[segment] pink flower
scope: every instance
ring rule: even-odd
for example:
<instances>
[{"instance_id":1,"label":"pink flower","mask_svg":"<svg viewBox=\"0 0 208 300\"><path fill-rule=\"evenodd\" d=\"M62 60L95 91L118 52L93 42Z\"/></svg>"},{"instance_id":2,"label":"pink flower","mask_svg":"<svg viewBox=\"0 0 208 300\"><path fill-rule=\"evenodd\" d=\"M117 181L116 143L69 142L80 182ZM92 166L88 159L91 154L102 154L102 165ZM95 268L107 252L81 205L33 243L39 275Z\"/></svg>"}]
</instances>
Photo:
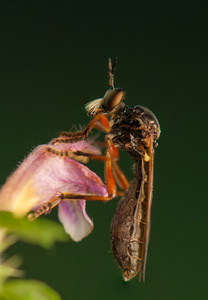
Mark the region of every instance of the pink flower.
<instances>
[{"instance_id":1,"label":"pink flower","mask_svg":"<svg viewBox=\"0 0 208 300\"><path fill-rule=\"evenodd\" d=\"M100 151L89 144L85 141L81 141L74 143L59 143L55 145L50 144L41 145L34 149L9 178L3 186L0 192L0 210L10 211L18 217L22 217L32 210L34 211L48 202L53 198L64 193L71 193L82 194L91 193L106 197L108 195L107 188L99 177L87 167L80 163L70 158L56 155L45 150L49 147L59 151L87 151L96 154L100 154ZM93 223L85 211L86 200L82 200L62 200L58 205L58 216L64 227L66 232L70 235L73 240L79 241L90 233L93 228Z\"/></svg>"}]
</instances>

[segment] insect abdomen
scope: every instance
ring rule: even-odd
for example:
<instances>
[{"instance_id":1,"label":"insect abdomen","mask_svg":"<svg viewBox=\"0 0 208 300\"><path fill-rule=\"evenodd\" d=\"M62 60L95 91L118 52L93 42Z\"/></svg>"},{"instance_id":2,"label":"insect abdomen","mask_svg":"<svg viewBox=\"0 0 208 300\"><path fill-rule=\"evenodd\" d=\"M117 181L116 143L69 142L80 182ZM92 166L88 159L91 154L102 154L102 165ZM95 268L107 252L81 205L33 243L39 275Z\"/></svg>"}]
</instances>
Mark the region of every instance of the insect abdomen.
<instances>
[{"instance_id":1,"label":"insect abdomen","mask_svg":"<svg viewBox=\"0 0 208 300\"><path fill-rule=\"evenodd\" d=\"M123 272L123 277L125 281L127 281L134 277L139 272L141 265L141 260L139 257L139 243L136 241L132 241L129 239L124 238L117 236L112 236L111 239L111 245L113 254L116 261L122 270ZM131 250L132 246L134 247L134 251ZM131 244L133 243L134 245Z\"/></svg>"},{"instance_id":2,"label":"insect abdomen","mask_svg":"<svg viewBox=\"0 0 208 300\"><path fill-rule=\"evenodd\" d=\"M145 224L146 216L146 201L145 197L140 197L140 201L138 201L138 195L141 196L143 188L144 181L141 181L138 185L138 180L134 179L131 183L123 198L119 201L116 212L113 219L111 226L111 246L113 255L123 272L123 277L125 281L129 280L135 276L140 270L142 266L143 262L144 246L145 238L146 222Z\"/></svg>"}]
</instances>

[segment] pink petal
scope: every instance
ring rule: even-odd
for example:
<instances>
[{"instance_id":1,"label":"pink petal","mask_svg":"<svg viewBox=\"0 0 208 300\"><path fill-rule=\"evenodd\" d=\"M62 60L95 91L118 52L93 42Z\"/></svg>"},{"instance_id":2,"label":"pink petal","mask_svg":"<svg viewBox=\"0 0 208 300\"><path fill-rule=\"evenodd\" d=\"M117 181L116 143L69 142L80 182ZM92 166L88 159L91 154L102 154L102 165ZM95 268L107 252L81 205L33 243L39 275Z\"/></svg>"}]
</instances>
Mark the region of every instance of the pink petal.
<instances>
[{"instance_id":1,"label":"pink petal","mask_svg":"<svg viewBox=\"0 0 208 300\"><path fill-rule=\"evenodd\" d=\"M91 193L106 197L108 194L107 188L102 181L97 175L84 165L70 158L55 155L46 151L47 147L52 147L57 150L64 151L89 151L98 154L101 152L89 144L85 141L78 142L69 144L63 143L56 144L55 146L50 143L46 145L41 145L34 149L10 177L3 186L0 192L0 210L12 211L16 216L21 217L29 212L38 208L46 204L52 199L62 193L71 193L82 194ZM59 203L59 217L67 233L76 241L80 240L92 231L93 225L85 210L85 200L68 200Z\"/></svg>"},{"instance_id":2,"label":"pink petal","mask_svg":"<svg viewBox=\"0 0 208 300\"><path fill-rule=\"evenodd\" d=\"M85 206L86 202L85 200L66 200L68 201L63 201L59 203L58 214L58 216L60 220L63 225L66 232L70 235L73 240L78 242L88 235L93 229L93 223L92 221L87 214L85 210Z\"/></svg>"}]
</instances>

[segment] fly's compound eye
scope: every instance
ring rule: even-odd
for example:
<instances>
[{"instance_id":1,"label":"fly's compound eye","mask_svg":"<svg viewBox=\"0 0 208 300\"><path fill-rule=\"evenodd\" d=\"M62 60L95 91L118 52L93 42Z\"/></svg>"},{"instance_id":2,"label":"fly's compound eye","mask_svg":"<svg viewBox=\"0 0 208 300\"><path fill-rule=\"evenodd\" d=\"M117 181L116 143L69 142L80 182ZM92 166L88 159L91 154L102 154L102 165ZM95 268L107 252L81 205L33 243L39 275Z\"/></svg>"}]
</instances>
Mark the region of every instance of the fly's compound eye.
<instances>
[{"instance_id":1,"label":"fly's compound eye","mask_svg":"<svg viewBox=\"0 0 208 300\"><path fill-rule=\"evenodd\" d=\"M98 113L101 112L105 113L106 112L111 112L124 98L124 94L123 89L119 88L112 88L114 89L109 89L105 94L103 98L96 99L88 103L85 107L89 116L94 116Z\"/></svg>"},{"instance_id":2,"label":"fly's compound eye","mask_svg":"<svg viewBox=\"0 0 208 300\"><path fill-rule=\"evenodd\" d=\"M115 88L107 91L103 99L103 107L106 111L110 112L122 101L124 97L124 93L122 88Z\"/></svg>"}]
</instances>

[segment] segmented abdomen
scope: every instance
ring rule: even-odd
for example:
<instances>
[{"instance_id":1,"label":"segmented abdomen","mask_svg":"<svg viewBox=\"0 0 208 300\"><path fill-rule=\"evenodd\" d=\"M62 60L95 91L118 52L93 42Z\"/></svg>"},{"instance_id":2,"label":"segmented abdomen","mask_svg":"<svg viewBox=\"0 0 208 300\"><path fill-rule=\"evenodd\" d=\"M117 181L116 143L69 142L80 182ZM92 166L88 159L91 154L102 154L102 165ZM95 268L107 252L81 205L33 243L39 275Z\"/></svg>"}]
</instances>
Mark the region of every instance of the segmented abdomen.
<instances>
[{"instance_id":1,"label":"segmented abdomen","mask_svg":"<svg viewBox=\"0 0 208 300\"><path fill-rule=\"evenodd\" d=\"M140 179L136 178L131 182L128 189L123 196L119 202L111 225L111 246L113 255L123 272L123 277L125 281L129 280L135 276L143 267L145 246L146 230L146 221L147 205L146 201L147 189L147 184L148 180L147 176L141 176ZM143 172L140 174L147 175L143 167Z\"/></svg>"}]
</instances>

